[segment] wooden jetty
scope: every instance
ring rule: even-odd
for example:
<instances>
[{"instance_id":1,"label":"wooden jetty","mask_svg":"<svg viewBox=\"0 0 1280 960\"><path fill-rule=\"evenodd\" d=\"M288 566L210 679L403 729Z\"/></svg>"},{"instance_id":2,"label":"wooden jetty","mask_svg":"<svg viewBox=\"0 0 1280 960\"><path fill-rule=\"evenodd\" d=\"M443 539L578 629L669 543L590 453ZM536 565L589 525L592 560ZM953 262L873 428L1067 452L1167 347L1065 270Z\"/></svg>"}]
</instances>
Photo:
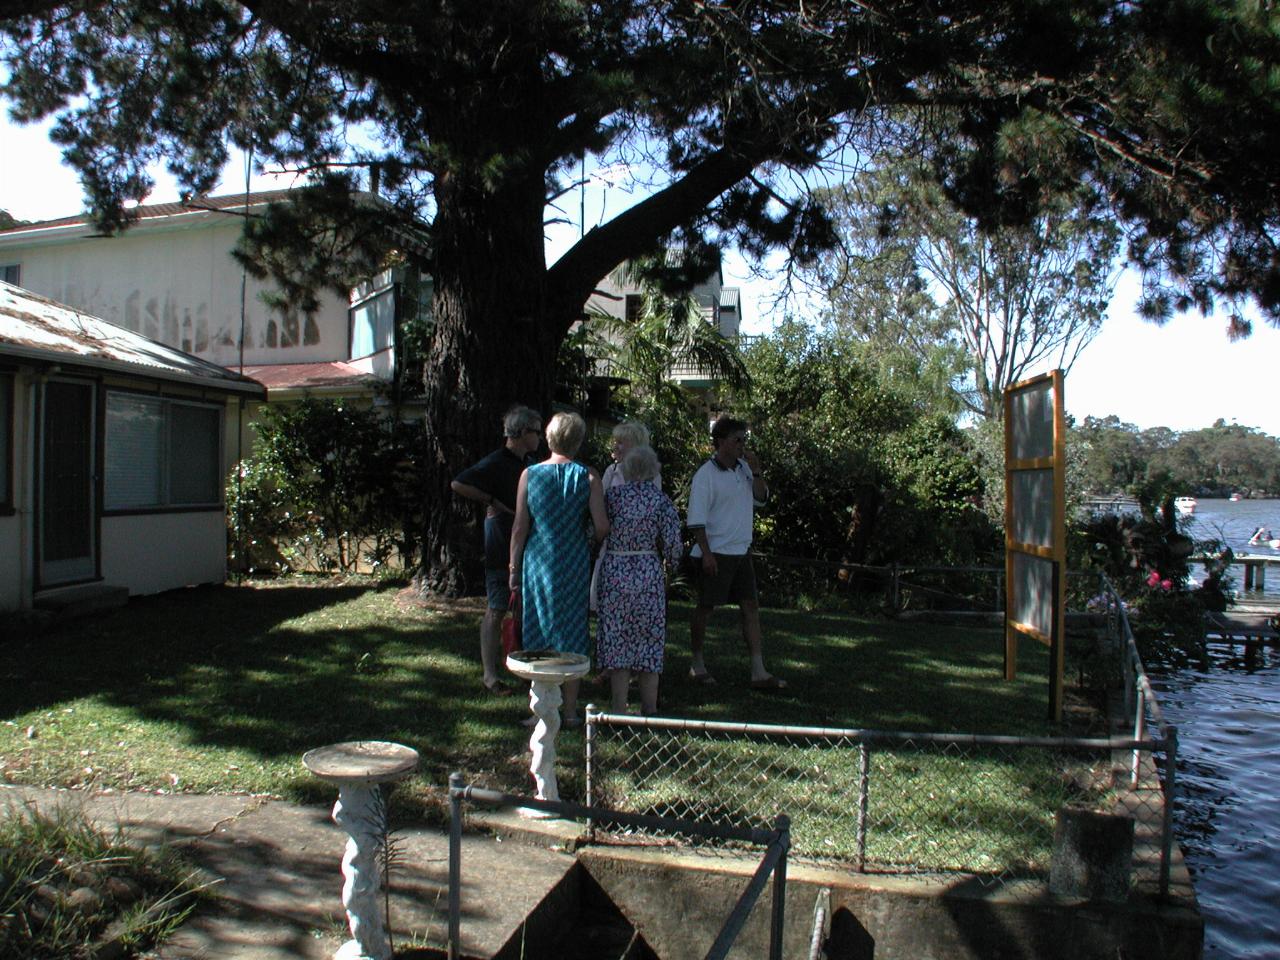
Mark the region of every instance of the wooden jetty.
<instances>
[{"instance_id":1,"label":"wooden jetty","mask_svg":"<svg viewBox=\"0 0 1280 960\"><path fill-rule=\"evenodd\" d=\"M1251 590L1264 591L1267 567L1273 565L1280 566L1280 554L1236 554L1231 564L1244 566L1243 589L1246 593Z\"/></svg>"},{"instance_id":2,"label":"wooden jetty","mask_svg":"<svg viewBox=\"0 0 1280 960\"><path fill-rule=\"evenodd\" d=\"M1206 613L1204 628L1206 638L1219 638L1228 642L1243 642L1248 649L1256 649L1260 644L1280 644L1280 599L1263 595L1267 566L1280 565L1280 554L1235 554L1232 563L1244 566L1243 585L1230 610L1223 613Z\"/></svg>"},{"instance_id":3,"label":"wooden jetty","mask_svg":"<svg viewBox=\"0 0 1280 960\"><path fill-rule=\"evenodd\" d=\"M1205 613L1205 632L1207 636L1215 636L1223 639L1257 643L1263 642L1274 643L1280 640L1280 632L1275 626L1277 614L1265 611L1258 612L1234 609L1225 613Z\"/></svg>"}]
</instances>

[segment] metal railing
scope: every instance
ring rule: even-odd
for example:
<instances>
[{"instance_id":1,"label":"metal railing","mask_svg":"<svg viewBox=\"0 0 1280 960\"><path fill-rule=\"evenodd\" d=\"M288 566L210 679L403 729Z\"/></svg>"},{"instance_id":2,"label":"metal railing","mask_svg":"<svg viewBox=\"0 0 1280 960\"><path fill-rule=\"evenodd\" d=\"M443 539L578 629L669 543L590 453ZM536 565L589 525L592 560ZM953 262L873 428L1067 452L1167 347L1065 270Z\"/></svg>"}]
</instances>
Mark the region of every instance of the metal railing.
<instances>
[{"instance_id":1,"label":"metal railing","mask_svg":"<svg viewBox=\"0 0 1280 960\"><path fill-rule=\"evenodd\" d=\"M1119 657L1123 683L1125 717L1129 718L1135 740L1152 742L1156 746L1149 757L1154 761L1163 753L1158 770L1145 766L1140 752L1134 751L1130 759L1130 789L1136 792L1151 787L1154 777L1161 794L1161 807L1159 887L1162 896L1168 893L1174 839L1173 816L1176 797L1178 734L1176 726L1166 721L1141 659L1123 602L1105 574L1099 574L1099 598L1104 605L1106 639Z\"/></svg>"},{"instance_id":2,"label":"metal railing","mask_svg":"<svg viewBox=\"0 0 1280 960\"><path fill-rule=\"evenodd\" d=\"M1098 581L1106 607L1105 639L1120 654L1128 735L1086 738L946 734L717 722L611 714L588 708L586 728L586 803L705 824L740 823L763 825L779 809L792 813L792 855L803 860L845 862L860 872L973 874L997 882L1048 876L1057 810L1076 802L1135 817L1135 875L1167 895L1173 844L1172 817L1176 779L1177 731L1164 722L1140 658L1123 607L1108 581ZM732 845L710 844L689 833L686 842L713 850ZM633 829L628 836L645 843L645 831ZM591 821L592 833L605 827Z\"/></svg>"},{"instance_id":3,"label":"metal railing","mask_svg":"<svg viewBox=\"0 0 1280 960\"><path fill-rule=\"evenodd\" d=\"M595 825L620 827L676 835L688 835L767 847L761 861L726 920L706 956L706 960L723 960L729 952L769 879L773 878L768 960L781 960L785 910L787 863L790 846L790 820L786 814L777 814L771 828L693 822L675 818L638 814L564 801L543 800L465 785L461 773L452 773L449 779L450 826L448 860L448 932L447 955L450 960L457 960L460 954L462 811L463 801L470 801L498 807L526 808L573 819L584 819Z\"/></svg>"}]
</instances>

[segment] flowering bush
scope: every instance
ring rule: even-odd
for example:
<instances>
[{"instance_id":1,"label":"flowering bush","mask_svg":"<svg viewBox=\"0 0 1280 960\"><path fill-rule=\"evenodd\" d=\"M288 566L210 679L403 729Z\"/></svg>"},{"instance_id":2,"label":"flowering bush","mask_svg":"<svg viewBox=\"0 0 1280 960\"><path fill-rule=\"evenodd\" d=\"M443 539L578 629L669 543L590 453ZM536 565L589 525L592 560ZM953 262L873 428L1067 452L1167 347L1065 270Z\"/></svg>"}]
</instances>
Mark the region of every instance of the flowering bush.
<instances>
[{"instance_id":1,"label":"flowering bush","mask_svg":"<svg viewBox=\"0 0 1280 960\"><path fill-rule=\"evenodd\" d=\"M1203 636L1203 613L1208 610L1223 611L1231 600L1226 573L1232 555L1215 541L1195 542L1177 530L1176 520L1157 515L1110 514L1096 515L1077 531L1078 567L1104 571L1124 601L1136 634L1141 637L1198 640ZM1208 557L1205 576L1199 585L1192 580L1192 557Z\"/></svg>"}]
</instances>

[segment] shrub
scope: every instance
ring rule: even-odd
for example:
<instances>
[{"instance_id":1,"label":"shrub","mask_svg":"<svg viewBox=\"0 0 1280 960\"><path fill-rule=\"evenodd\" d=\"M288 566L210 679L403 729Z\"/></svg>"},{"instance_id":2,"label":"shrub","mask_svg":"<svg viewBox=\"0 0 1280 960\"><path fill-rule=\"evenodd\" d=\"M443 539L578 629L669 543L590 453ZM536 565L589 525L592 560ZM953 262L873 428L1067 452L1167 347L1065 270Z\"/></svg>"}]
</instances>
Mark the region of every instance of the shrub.
<instances>
[{"instance_id":1,"label":"shrub","mask_svg":"<svg viewBox=\"0 0 1280 960\"><path fill-rule=\"evenodd\" d=\"M229 479L227 493L234 567L245 572L309 569L346 572L383 569L392 561L405 568L415 561L422 522L420 469L423 431L420 425L400 422L342 401L308 399L296 404L265 408L258 424L254 452Z\"/></svg>"}]
</instances>

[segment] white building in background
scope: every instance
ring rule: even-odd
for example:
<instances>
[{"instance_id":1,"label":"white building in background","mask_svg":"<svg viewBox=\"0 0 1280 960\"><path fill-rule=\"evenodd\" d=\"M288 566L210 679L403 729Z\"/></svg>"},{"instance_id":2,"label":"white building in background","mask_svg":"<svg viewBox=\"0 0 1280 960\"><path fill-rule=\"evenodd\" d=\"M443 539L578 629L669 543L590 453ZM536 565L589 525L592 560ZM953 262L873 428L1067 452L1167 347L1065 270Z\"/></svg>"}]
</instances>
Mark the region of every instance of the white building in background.
<instances>
[{"instance_id":1,"label":"white building in background","mask_svg":"<svg viewBox=\"0 0 1280 960\"><path fill-rule=\"evenodd\" d=\"M739 339L742 320L739 287L724 287L722 270L718 269L690 290L690 296L698 303L705 321L723 336L731 340ZM644 293L627 280L625 266L612 271L601 283L586 305L587 314L606 314L618 319L632 320L639 315L644 303ZM708 373L693 366L677 364L671 367L668 376L674 382L694 390L709 390L716 385Z\"/></svg>"},{"instance_id":2,"label":"white building in background","mask_svg":"<svg viewBox=\"0 0 1280 960\"><path fill-rule=\"evenodd\" d=\"M24 225L0 231L0 279L203 359L252 376L267 384L269 400L290 399L313 393L368 397L385 388L397 377L398 277L388 271L343 298L324 290L316 312L280 311L265 304L260 295L268 285L250 276L230 254L240 237L243 218L287 196L287 191L270 191L137 207L137 221L123 234L107 237L97 233L85 215Z\"/></svg>"}]
</instances>

